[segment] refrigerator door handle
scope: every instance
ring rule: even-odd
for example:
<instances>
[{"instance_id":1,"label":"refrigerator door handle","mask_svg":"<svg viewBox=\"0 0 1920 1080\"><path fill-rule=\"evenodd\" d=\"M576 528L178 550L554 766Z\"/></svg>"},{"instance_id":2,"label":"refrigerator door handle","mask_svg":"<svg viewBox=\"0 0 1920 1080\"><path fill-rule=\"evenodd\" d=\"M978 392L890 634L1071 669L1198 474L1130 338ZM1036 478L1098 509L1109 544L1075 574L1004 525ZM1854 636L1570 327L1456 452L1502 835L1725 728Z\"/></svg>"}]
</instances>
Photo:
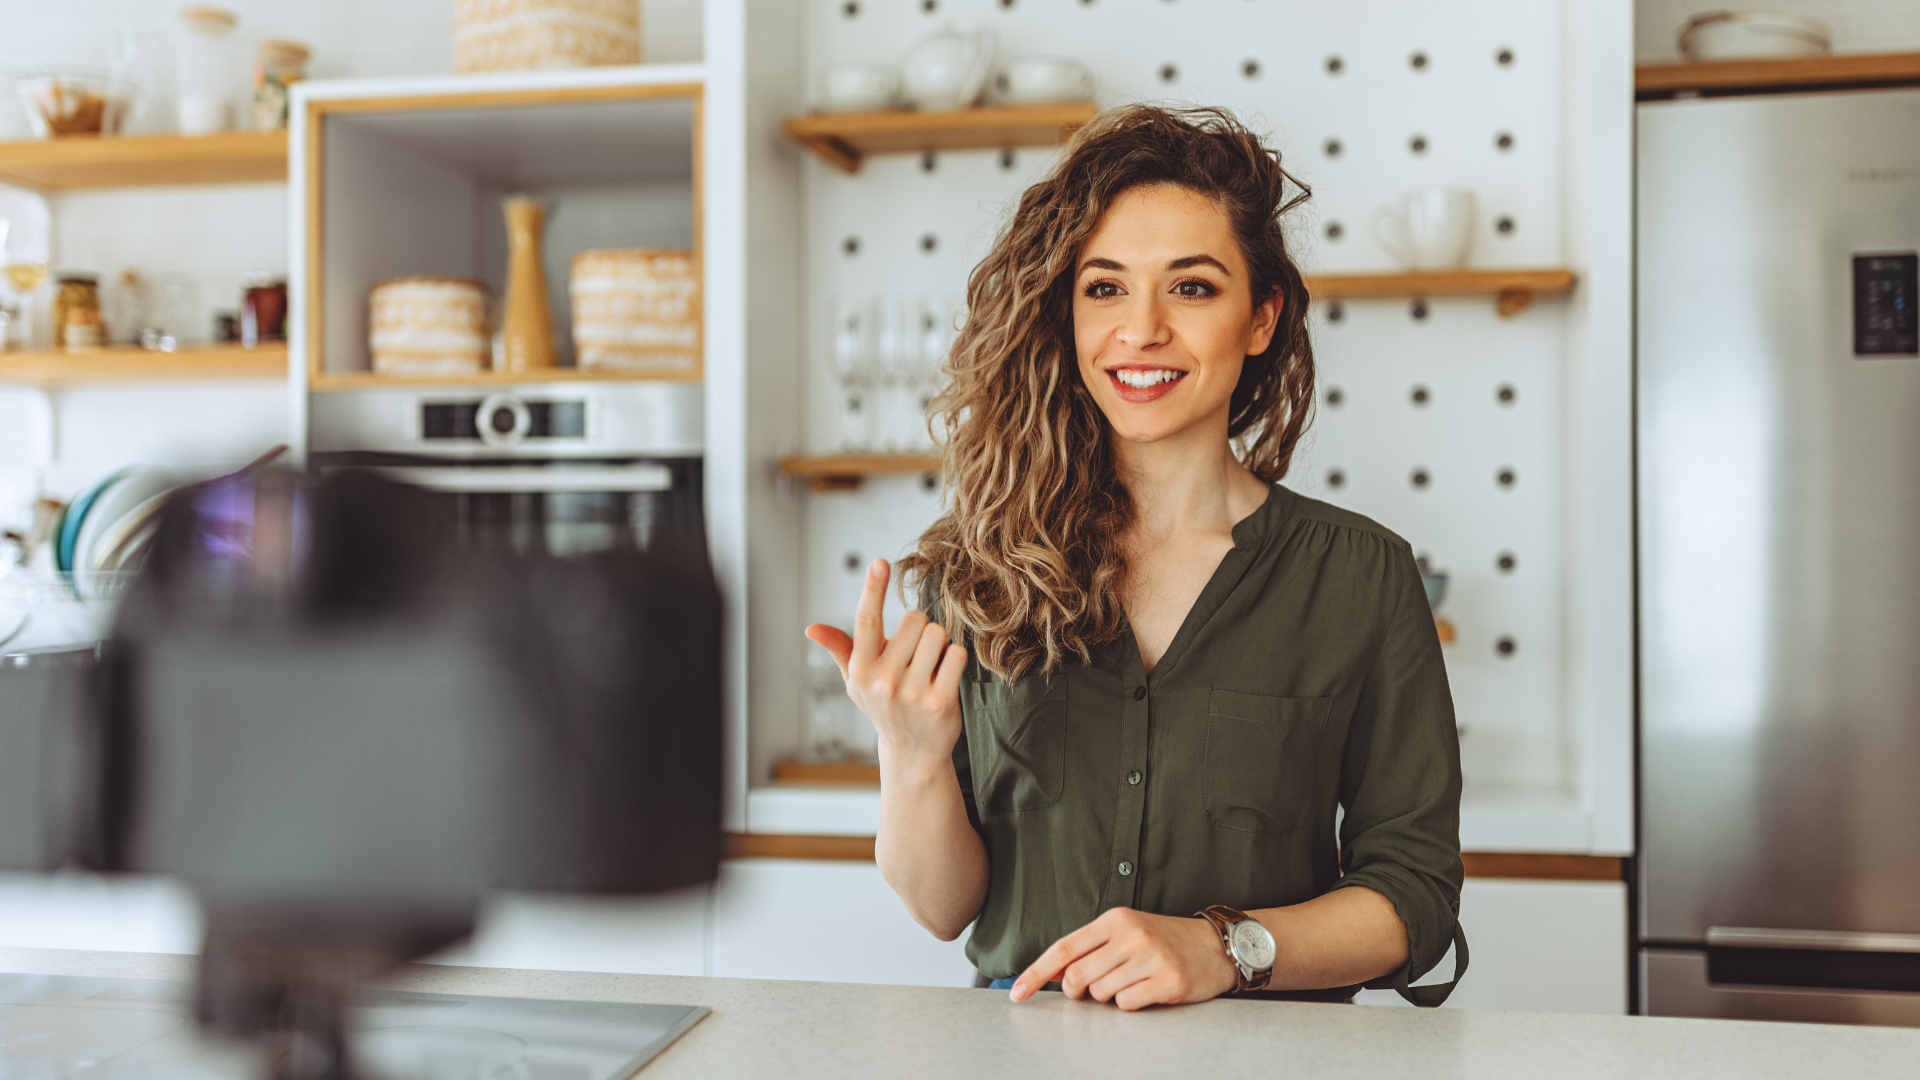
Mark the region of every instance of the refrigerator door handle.
<instances>
[{"instance_id":1,"label":"refrigerator door handle","mask_svg":"<svg viewBox=\"0 0 1920 1080\"><path fill-rule=\"evenodd\" d=\"M1776 949L1892 953L1920 953L1920 934L1813 930L1798 930L1711 926L1706 931L1707 948Z\"/></svg>"}]
</instances>

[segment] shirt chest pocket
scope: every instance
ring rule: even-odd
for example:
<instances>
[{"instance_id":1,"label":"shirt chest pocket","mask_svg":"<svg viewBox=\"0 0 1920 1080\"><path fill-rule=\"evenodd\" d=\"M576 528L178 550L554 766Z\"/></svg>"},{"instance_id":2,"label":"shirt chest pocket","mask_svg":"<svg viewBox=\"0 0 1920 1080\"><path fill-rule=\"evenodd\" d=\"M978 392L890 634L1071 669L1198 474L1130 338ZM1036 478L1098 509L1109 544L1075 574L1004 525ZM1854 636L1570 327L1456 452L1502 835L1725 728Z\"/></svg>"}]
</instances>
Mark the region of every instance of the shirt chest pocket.
<instances>
[{"instance_id":1,"label":"shirt chest pocket","mask_svg":"<svg viewBox=\"0 0 1920 1080\"><path fill-rule=\"evenodd\" d=\"M994 682L976 685L967 727L976 803L982 815L1042 809L1059 801L1064 785L1067 713L1067 679L1033 676L1010 683Z\"/></svg>"},{"instance_id":2,"label":"shirt chest pocket","mask_svg":"<svg viewBox=\"0 0 1920 1080\"><path fill-rule=\"evenodd\" d=\"M1332 698L1286 698L1213 690L1209 696L1205 758L1206 808L1209 818L1221 827L1242 831L1284 835L1298 828L1312 811L1321 747L1331 713Z\"/></svg>"}]
</instances>

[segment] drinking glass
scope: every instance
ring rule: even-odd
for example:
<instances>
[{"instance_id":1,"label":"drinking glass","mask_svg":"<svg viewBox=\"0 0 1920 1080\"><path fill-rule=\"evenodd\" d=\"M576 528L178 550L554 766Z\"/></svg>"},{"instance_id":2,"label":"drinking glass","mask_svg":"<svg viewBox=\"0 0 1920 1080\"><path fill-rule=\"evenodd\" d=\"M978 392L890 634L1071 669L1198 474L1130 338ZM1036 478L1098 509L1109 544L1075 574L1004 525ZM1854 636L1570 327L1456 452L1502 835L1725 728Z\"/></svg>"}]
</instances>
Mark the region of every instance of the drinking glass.
<instances>
[{"instance_id":1,"label":"drinking glass","mask_svg":"<svg viewBox=\"0 0 1920 1080\"><path fill-rule=\"evenodd\" d=\"M860 452L868 449L872 441L870 397L871 388L871 336L869 332L870 305L848 300L835 302L833 316L833 353L834 369L839 385L840 448L846 452Z\"/></svg>"},{"instance_id":2,"label":"drinking glass","mask_svg":"<svg viewBox=\"0 0 1920 1080\"><path fill-rule=\"evenodd\" d=\"M841 729L840 717L846 697L845 682L834 659L823 647L812 645L807 648L805 659L808 695L801 759L810 763L838 762L848 757L849 747Z\"/></svg>"},{"instance_id":3,"label":"drinking glass","mask_svg":"<svg viewBox=\"0 0 1920 1080\"><path fill-rule=\"evenodd\" d=\"M19 307L19 329L17 339L23 349L37 344L36 295L49 276L49 255L44 230L38 235L28 226L30 222L11 216L0 220L4 223L3 236L0 240L0 252L4 253L4 274Z\"/></svg>"}]
</instances>

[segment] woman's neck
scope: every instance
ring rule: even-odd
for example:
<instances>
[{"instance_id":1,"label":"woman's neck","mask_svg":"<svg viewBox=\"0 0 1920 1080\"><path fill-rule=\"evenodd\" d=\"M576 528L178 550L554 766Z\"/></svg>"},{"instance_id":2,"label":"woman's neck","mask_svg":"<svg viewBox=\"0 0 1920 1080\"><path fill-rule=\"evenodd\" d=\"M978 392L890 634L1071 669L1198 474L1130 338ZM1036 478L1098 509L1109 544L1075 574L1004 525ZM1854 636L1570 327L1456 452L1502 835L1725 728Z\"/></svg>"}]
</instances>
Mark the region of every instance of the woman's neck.
<instances>
[{"instance_id":1,"label":"woman's neck","mask_svg":"<svg viewBox=\"0 0 1920 1080\"><path fill-rule=\"evenodd\" d=\"M1196 431L1147 444L1115 439L1120 474L1134 505L1134 518L1129 530L1136 540L1168 537L1184 531L1231 532L1232 526L1258 509L1267 496L1267 485L1248 471L1231 453L1223 417L1217 431Z\"/></svg>"}]
</instances>

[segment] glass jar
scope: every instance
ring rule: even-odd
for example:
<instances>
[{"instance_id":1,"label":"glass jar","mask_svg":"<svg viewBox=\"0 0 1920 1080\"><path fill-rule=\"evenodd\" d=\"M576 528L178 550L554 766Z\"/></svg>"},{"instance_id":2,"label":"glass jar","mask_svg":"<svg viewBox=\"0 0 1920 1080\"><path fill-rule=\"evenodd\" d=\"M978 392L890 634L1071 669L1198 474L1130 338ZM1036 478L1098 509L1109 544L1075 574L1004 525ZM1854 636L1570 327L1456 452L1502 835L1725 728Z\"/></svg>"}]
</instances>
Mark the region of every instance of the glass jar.
<instances>
[{"instance_id":1,"label":"glass jar","mask_svg":"<svg viewBox=\"0 0 1920 1080\"><path fill-rule=\"evenodd\" d=\"M178 41L177 84L177 121L181 135L208 135L228 130L232 125L232 106L244 69L235 38L238 15L217 7L189 7L180 12L183 23Z\"/></svg>"},{"instance_id":2,"label":"glass jar","mask_svg":"<svg viewBox=\"0 0 1920 1080\"><path fill-rule=\"evenodd\" d=\"M60 273L53 303L52 320L56 345L72 348L97 347L104 343L105 332L101 317L97 275L84 273Z\"/></svg>"},{"instance_id":3,"label":"glass jar","mask_svg":"<svg viewBox=\"0 0 1920 1080\"><path fill-rule=\"evenodd\" d=\"M259 131L281 131L288 125L288 106L291 86L304 79L311 52L304 44L286 39L266 39L258 45L254 73L252 107L252 126Z\"/></svg>"},{"instance_id":4,"label":"glass jar","mask_svg":"<svg viewBox=\"0 0 1920 1080\"><path fill-rule=\"evenodd\" d=\"M241 343L250 349L263 342L285 341L285 325L288 309L286 276L267 272L256 272L246 275L240 330Z\"/></svg>"}]
</instances>

